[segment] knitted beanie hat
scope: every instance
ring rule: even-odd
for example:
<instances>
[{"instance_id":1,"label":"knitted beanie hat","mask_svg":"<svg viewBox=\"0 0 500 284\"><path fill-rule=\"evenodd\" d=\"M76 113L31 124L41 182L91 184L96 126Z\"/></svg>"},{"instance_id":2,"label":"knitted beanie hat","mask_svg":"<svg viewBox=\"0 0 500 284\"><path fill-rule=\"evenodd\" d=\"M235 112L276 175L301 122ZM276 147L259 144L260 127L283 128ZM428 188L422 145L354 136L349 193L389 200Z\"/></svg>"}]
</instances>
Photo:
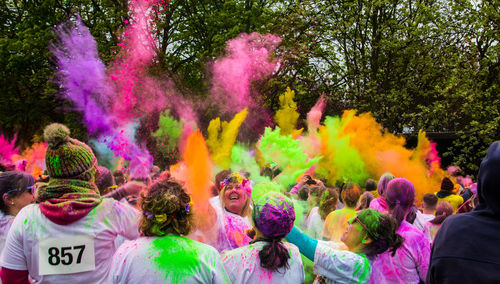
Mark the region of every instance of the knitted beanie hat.
<instances>
[{"instance_id":1,"label":"knitted beanie hat","mask_svg":"<svg viewBox=\"0 0 500 284\"><path fill-rule=\"evenodd\" d=\"M259 199L258 201L254 202L253 215L253 220L257 228L267 237L275 238L278 237L283 237L289 233L293 226L295 218L295 214L293 202L283 195L276 192L270 192Z\"/></svg>"},{"instance_id":2,"label":"knitted beanie hat","mask_svg":"<svg viewBox=\"0 0 500 284\"><path fill-rule=\"evenodd\" d=\"M54 123L47 126L44 130L44 138L48 145L45 157L46 168L48 173L51 178L68 179L73 179L94 182L95 176L97 169L97 160L89 146L84 143L70 137L70 131L64 124Z\"/></svg>"},{"instance_id":3,"label":"knitted beanie hat","mask_svg":"<svg viewBox=\"0 0 500 284\"><path fill-rule=\"evenodd\" d=\"M441 184L441 191L448 192L453 192L454 186L453 182L447 177L444 177Z\"/></svg>"}]
</instances>

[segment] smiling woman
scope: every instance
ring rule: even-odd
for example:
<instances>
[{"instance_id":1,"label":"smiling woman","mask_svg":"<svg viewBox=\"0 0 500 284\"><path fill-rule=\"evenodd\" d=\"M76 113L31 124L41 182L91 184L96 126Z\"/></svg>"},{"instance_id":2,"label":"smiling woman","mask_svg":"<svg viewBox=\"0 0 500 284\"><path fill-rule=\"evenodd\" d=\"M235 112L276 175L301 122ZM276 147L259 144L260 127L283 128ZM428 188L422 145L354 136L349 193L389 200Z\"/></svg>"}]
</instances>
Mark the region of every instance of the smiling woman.
<instances>
[{"instance_id":1,"label":"smiling woman","mask_svg":"<svg viewBox=\"0 0 500 284\"><path fill-rule=\"evenodd\" d=\"M251 205L251 200L250 196L252 187L250 181L238 173L235 172L227 176L220 184L219 198L221 206L214 208L217 213L217 242L214 246L220 251L234 249L243 246L248 245L251 239L246 233L253 227L250 219Z\"/></svg>"}]
</instances>

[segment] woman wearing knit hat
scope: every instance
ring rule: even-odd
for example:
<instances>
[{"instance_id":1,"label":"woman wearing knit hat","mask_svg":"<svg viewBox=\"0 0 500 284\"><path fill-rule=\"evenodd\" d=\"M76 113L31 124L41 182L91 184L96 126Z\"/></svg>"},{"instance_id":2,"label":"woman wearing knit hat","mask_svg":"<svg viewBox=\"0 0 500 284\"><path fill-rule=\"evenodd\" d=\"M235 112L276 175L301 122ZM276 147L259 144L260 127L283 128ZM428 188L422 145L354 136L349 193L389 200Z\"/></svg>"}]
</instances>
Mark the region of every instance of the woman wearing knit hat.
<instances>
[{"instance_id":1,"label":"woman wearing knit hat","mask_svg":"<svg viewBox=\"0 0 500 284\"><path fill-rule=\"evenodd\" d=\"M464 201L462 197L456 194L455 190L455 186L453 182L447 177L445 177L442 181L440 191L436 193L437 196L439 200L439 202L444 201L446 201L450 203L453 207L454 212L456 211L459 206L463 204Z\"/></svg>"},{"instance_id":2,"label":"woman wearing knit hat","mask_svg":"<svg viewBox=\"0 0 500 284\"><path fill-rule=\"evenodd\" d=\"M370 283L419 283L424 282L430 259L430 241L425 237L424 233L412 225L407 221L408 217L413 211L415 196L415 190L413 184L408 180L404 178L395 178L388 183L386 191L384 195L388 205L389 213L397 220L397 233L403 237L404 241L401 248L396 251L395 256L386 252L378 256L372 263L372 273L370 279Z\"/></svg>"},{"instance_id":3,"label":"woman wearing knit hat","mask_svg":"<svg viewBox=\"0 0 500 284\"><path fill-rule=\"evenodd\" d=\"M143 192L139 201L142 214L139 226L142 236L136 240L125 242L117 251L113 257L110 275L110 283L230 283L228 277L221 262L219 253L211 246L186 238L193 226L193 211L191 199L179 183L172 179L158 181L149 187L147 193Z\"/></svg>"},{"instance_id":4,"label":"woman wearing knit hat","mask_svg":"<svg viewBox=\"0 0 500 284\"><path fill-rule=\"evenodd\" d=\"M28 273L35 283L99 283L106 279L110 264L110 257L115 251L114 241L118 234L131 240L139 236L136 224L139 214L135 209L111 199L102 199L94 182L97 168L97 161L91 149L85 144L68 136L70 132L66 126L59 124L51 124L45 128L44 137L48 144L45 160L50 180L45 186L38 188L36 196L39 203L26 206L19 213L13 223L7 239L2 258L2 270L1 277L3 283L27 283Z\"/></svg>"},{"instance_id":5,"label":"woman wearing knit hat","mask_svg":"<svg viewBox=\"0 0 500 284\"><path fill-rule=\"evenodd\" d=\"M15 217L21 209L30 204L35 202L33 195L35 184L35 180L33 176L27 173L18 171L9 171L7 172L0 173L0 193L1 197L0 202L0 253L1 253L5 244L6 238Z\"/></svg>"},{"instance_id":6,"label":"woman wearing knit hat","mask_svg":"<svg viewBox=\"0 0 500 284\"><path fill-rule=\"evenodd\" d=\"M288 241L298 246L303 255L314 262L314 271L318 274L317 283L367 283L370 279L371 266L370 262L377 258L379 254L386 253L394 255L403 242L403 238L396 233L397 223L395 219L391 216L372 209L366 209L357 213L355 217L349 220L349 225L343 235L341 240L348 250L340 250L340 243L320 241L310 238L295 227L292 230L286 237Z\"/></svg>"},{"instance_id":7,"label":"woman wearing knit hat","mask_svg":"<svg viewBox=\"0 0 500 284\"><path fill-rule=\"evenodd\" d=\"M254 203L252 214L254 229L256 233L255 239L249 245L232 250L224 253L222 260L230 278L232 283L302 283L305 277L300 254L297 247L289 243L283 243L282 240L291 230L295 217L293 202L277 192L272 192L261 197L258 201Z\"/></svg>"}]
</instances>

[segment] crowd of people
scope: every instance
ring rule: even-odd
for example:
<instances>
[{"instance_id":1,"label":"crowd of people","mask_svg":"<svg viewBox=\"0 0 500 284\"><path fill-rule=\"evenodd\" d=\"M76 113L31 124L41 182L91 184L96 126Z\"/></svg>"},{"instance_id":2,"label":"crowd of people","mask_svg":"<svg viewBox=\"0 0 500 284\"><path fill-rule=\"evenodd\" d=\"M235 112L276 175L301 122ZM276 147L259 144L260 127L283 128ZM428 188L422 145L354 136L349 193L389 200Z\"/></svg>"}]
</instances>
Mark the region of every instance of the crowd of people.
<instances>
[{"instance_id":1,"label":"crowd of people","mask_svg":"<svg viewBox=\"0 0 500 284\"><path fill-rule=\"evenodd\" d=\"M253 181L243 172L220 171L215 177L209 206L210 224L199 224L196 207L183 182L175 179L167 172L154 167L147 179L129 179L124 172L113 172L98 165L96 156L88 145L70 137L70 130L62 124L50 124L43 133L48 145L45 157L47 177L39 180L23 171L5 171L0 174L0 249L1 283L337 283L500 283L500 189L500 142L493 143L480 166L477 183L465 188L452 176L443 177L440 188L432 189L419 201L413 184L407 178L385 173L377 180L369 179L362 185L348 181L328 187L328 182L306 174L288 191L278 192L270 189L256 200L252 198ZM266 167L262 173L272 178L280 171Z\"/></svg>"}]
</instances>

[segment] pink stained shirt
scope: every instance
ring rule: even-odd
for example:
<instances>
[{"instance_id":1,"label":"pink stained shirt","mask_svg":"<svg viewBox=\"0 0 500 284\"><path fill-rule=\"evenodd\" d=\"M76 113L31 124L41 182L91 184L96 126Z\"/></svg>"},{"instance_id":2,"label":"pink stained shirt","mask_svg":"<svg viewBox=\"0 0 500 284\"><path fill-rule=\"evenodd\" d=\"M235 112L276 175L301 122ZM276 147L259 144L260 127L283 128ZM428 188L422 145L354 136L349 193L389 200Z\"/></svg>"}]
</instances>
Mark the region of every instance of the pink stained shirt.
<instances>
[{"instance_id":1,"label":"pink stained shirt","mask_svg":"<svg viewBox=\"0 0 500 284\"><path fill-rule=\"evenodd\" d=\"M379 197L371 201L369 208L372 209L374 209L382 213L386 214L388 213L388 209L387 204L385 200L382 196Z\"/></svg>"},{"instance_id":2,"label":"pink stained shirt","mask_svg":"<svg viewBox=\"0 0 500 284\"><path fill-rule=\"evenodd\" d=\"M370 283L376 284L393 283L404 283L406 284L417 283L421 280L425 282L427 270L429 266L430 256L430 243L424 233L405 221L403 221L397 232L405 239L401 247L397 251L393 258L390 252L387 251L377 256L372 263L372 273L370 277Z\"/></svg>"}]
</instances>

